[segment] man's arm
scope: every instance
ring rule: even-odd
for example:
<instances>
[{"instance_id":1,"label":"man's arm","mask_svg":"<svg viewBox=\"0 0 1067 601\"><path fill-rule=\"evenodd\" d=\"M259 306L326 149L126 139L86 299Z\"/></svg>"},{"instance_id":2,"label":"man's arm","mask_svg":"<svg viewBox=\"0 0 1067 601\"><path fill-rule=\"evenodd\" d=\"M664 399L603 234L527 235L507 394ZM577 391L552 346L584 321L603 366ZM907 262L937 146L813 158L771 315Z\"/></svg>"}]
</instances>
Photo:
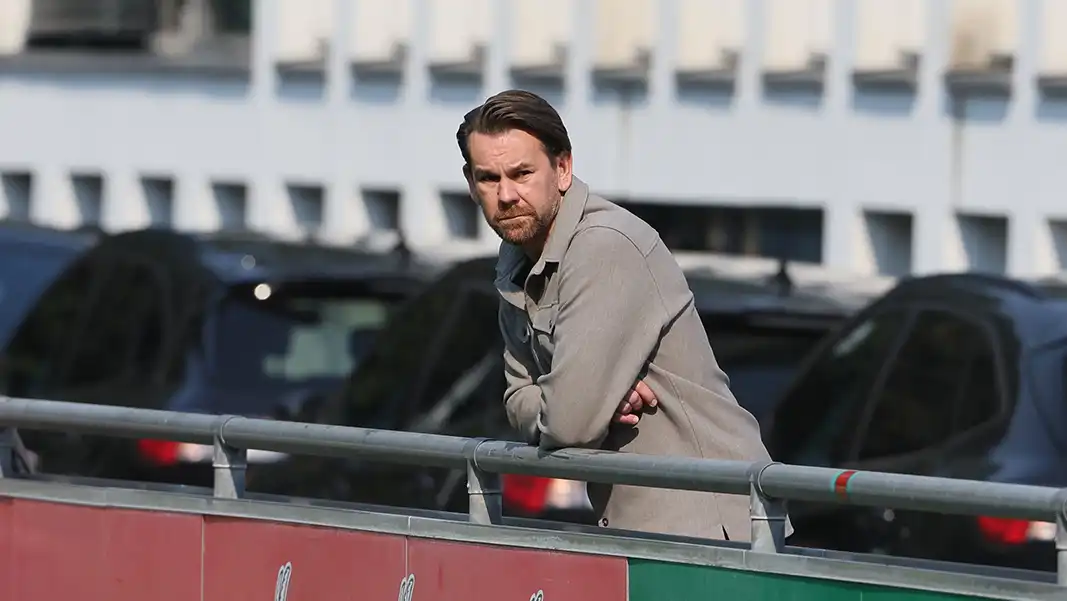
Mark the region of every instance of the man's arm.
<instances>
[{"instance_id":1,"label":"man's arm","mask_svg":"<svg viewBox=\"0 0 1067 601\"><path fill-rule=\"evenodd\" d=\"M560 304L555 326L553 359L550 371L538 380L541 396L539 445L543 448L579 447L598 448L605 438L614 413L642 373L669 319L659 290L642 252L623 234L610 228L595 227L579 232L573 239L560 272Z\"/></svg>"},{"instance_id":2,"label":"man's arm","mask_svg":"<svg viewBox=\"0 0 1067 601\"><path fill-rule=\"evenodd\" d=\"M514 355L508 346L507 337L505 337L504 368L507 386L504 395L504 402L509 422L521 435L524 441L533 444L537 444L540 432L538 425L542 400L541 390L533 381L527 369ZM498 316L502 333L504 331L503 306Z\"/></svg>"}]
</instances>

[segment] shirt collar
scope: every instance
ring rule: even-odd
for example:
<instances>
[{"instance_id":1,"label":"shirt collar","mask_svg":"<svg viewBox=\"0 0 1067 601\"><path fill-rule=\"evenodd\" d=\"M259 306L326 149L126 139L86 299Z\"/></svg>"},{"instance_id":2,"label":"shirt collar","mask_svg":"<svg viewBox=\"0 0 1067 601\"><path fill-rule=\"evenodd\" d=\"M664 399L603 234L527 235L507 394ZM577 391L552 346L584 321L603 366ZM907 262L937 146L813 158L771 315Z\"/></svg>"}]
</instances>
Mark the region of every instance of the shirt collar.
<instances>
[{"instance_id":1,"label":"shirt collar","mask_svg":"<svg viewBox=\"0 0 1067 601\"><path fill-rule=\"evenodd\" d=\"M589 193L589 189L586 183L576 177L572 177L572 184L564 195L552 227L552 231L541 255L530 271L530 275L541 275L548 263L559 263L562 259L585 211ZM514 281L528 259L521 247L502 241L497 262L495 285L502 297L519 308L524 308L524 293L522 285Z\"/></svg>"}]
</instances>

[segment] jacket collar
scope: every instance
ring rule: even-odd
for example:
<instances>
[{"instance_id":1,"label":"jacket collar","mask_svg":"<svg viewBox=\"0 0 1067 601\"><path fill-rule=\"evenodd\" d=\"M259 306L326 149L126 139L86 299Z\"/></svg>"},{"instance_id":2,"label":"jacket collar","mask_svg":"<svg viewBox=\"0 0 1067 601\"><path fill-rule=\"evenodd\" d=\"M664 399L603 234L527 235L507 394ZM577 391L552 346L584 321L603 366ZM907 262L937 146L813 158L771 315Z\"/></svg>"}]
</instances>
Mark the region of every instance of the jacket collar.
<instances>
[{"instance_id":1,"label":"jacket collar","mask_svg":"<svg viewBox=\"0 0 1067 601\"><path fill-rule=\"evenodd\" d=\"M530 275L541 275L548 264L561 262L584 214L589 195L589 189L586 183L574 176L571 185L562 198L561 205L554 221L551 233L541 255L530 270ZM524 287L515 281L519 271L527 264L528 259L521 247L502 241L497 264L495 286L504 299L520 308L525 308Z\"/></svg>"}]
</instances>

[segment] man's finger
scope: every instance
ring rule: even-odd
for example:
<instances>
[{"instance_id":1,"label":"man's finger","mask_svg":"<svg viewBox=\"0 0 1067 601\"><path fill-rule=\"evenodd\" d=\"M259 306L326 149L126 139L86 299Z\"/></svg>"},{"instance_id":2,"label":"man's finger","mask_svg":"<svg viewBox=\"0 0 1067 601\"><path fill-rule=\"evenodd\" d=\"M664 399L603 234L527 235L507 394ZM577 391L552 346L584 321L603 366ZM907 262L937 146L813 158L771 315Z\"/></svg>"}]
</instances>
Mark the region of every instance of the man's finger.
<instances>
[{"instance_id":1,"label":"man's finger","mask_svg":"<svg viewBox=\"0 0 1067 601\"><path fill-rule=\"evenodd\" d=\"M635 414L622 414L616 413L613 419L616 423L624 424L629 425L636 425L639 420L639 416Z\"/></svg>"},{"instance_id":2,"label":"man's finger","mask_svg":"<svg viewBox=\"0 0 1067 601\"><path fill-rule=\"evenodd\" d=\"M653 391L642 380L638 380L634 387L634 391L639 396L643 403L651 407L655 407L657 403L656 397Z\"/></svg>"},{"instance_id":3,"label":"man's finger","mask_svg":"<svg viewBox=\"0 0 1067 601\"><path fill-rule=\"evenodd\" d=\"M631 389L626 401L625 402L632 411L639 411L642 407L643 401L639 393L635 389Z\"/></svg>"},{"instance_id":4,"label":"man's finger","mask_svg":"<svg viewBox=\"0 0 1067 601\"><path fill-rule=\"evenodd\" d=\"M627 414L631 412L632 408L631 404L628 400L624 400L617 409L617 414Z\"/></svg>"}]
</instances>

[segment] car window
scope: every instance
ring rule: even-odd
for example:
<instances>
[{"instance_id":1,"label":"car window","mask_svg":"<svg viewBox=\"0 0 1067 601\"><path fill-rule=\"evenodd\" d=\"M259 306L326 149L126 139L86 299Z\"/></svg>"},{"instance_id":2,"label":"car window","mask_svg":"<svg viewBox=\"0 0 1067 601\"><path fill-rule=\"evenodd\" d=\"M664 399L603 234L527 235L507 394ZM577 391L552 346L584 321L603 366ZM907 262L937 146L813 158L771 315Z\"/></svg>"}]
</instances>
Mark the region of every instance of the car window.
<instances>
[{"instance_id":1,"label":"car window","mask_svg":"<svg viewBox=\"0 0 1067 601\"><path fill-rule=\"evenodd\" d=\"M497 337L495 300L488 305L482 300L493 296L470 296L473 288L492 289L493 261L475 260L462 263L452 268L391 315L362 361L351 374L337 400L335 423L366 426L371 419L377 427L399 428L409 421L409 407L424 407L440 399L457 375L479 361L478 348L487 348L483 335L487 330ZM474 323L467 323L473 317Z\"/></svg>"},{"instance_id":2,"label":"car window","mask_svg":"<svg viewBox=\"0 0 1067 601\"><path fill-rule=\"evenodd\" d=\"M890 355L907 322L907 313L903 311L889 311L869 316L847 330L830 345L822 349L821 353L790 387L774 414L774 422L770 436L772 452L777 460L808 465L831 465L842 459L854 432L855 423L873 388L881 367Z\"/></svg>"},{"instance_id":3,"label":"car window","mask_svg":"<svg viewBox=\"0 0 1067 601\"><path fill-rule=\"evenodd\" d=\"M475 398L481 398L479 394L491 379L503 379L502 363L503 345L497 320L498 298L492 291L479 287L469 287L452 307L452 314L442 326L440 333L427 349L424 365L419 378L413 384L411 396L413 402L405 418L406 422L435 410L444 414L442 403L451 404L452 408L447 411L449 418L459 418L495 409L503 413L502 392L491 407L474 407L470 401Z\"/></svg>"},{"instance_id":4,"label":"car window","mask_svg":"<svg viewBox=\"0 0 1067 601\"><path fill-rule=\"evenodd\" d=\"M999 381L1000 372L998 368L997 355L988 336L983 335L975 345L968 365L963 377L963 384L957 399L953 418L954 432L963 432L989 422L1000 414L1003 406L1001 394L1003 388Z\"/></svg>"},{"instance_id":5,"label":"car window","mask_svg":"<svg viewBox=\"0 0 1067 601\"><path fill-rule=\"evenodd\" d=\"M214 384L224 388L271 390L328 382L341 383L366 353L386 320L389 310L402 299L392 294L380 294L371 284L360 282L326 282L318 283L263 284L232 287L211 319L211 377Z\"/></svg>"},{"instance_id":6,"label":"car window","mask_svg":"<svg viewBox=\"0 0 1067 601\"><path fill-rule=\"evenodd\" d=\"M92 309L76 339L73 352L55 384L66 389L121 382L132 383L145 383L155 373L162 344L165 305L160 275L152 264L130 257L114 259L99 291Z\"/></svg>"},{"instance_id":7,"label":"car window","mask_svg":"<svg viewBox=\"0 0 1067 601\"><path fill-rule=\"evenodd\" d=\"M897 354L880 390L872 402L867 431L857 455L858 460L871 460L931 449L947 441L959 427L968 428L988 420L996 413L997 404L994 355L989 337L978 323L942 311L924 311L918 315L908 337ZM957 407L969 406L957 416Z\"/></svg>"}]
</instances>

